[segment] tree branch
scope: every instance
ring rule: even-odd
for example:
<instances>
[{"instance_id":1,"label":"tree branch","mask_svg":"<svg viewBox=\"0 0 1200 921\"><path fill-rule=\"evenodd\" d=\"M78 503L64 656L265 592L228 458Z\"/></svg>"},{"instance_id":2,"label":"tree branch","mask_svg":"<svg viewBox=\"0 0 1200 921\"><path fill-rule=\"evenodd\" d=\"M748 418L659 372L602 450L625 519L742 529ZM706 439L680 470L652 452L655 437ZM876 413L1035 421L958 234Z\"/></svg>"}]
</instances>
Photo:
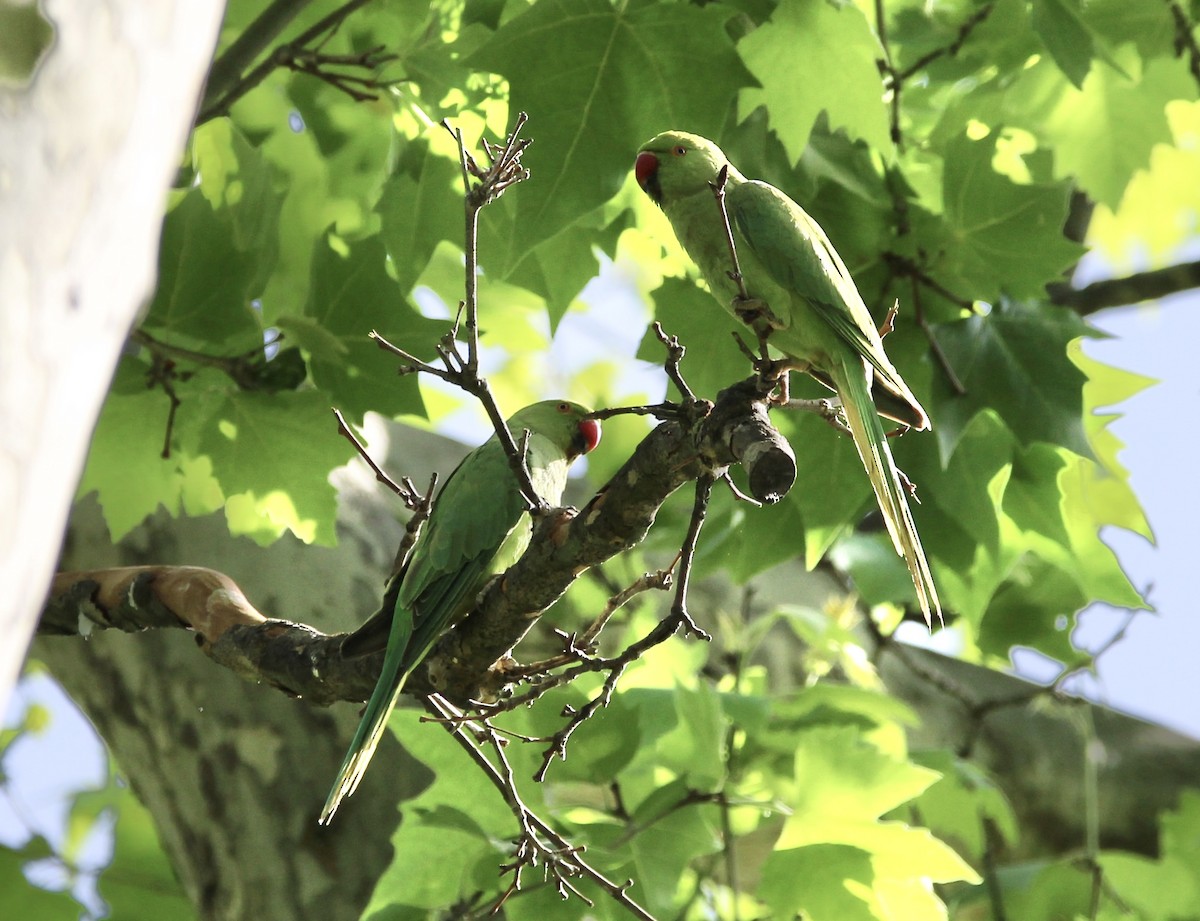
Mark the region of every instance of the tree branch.
<instances>
[{"instance_id":1,"label":"tree branch","mask_svg":"<svg viewBox=\"0 0 1200 921\"><path fill-rule=\"evenodd\" d=\"M559 510L540 521L526 555L482 592L474 612L449 631L411 679L405 690L414 694L441 693L455 701L496 699L512 678L513 667L506 654L582 572L641 542L665 499L684 483L739 462L746 468L752 486L782 495L796 474L789 447L767 421L760 384L754 377L725 390L693 429L676 420L653 429L622 468L582 511ZM181 628L195 630L199 648L218 663L247 678L323 705L341 700L362 701L369 697L382 665L383 651L351 657L342 650L346 634L328 635L302 624L268 618L257 610L228 576L200 567L151 566L59 574L43 613L39 632L58 635L86 635L95 628L134 632L154 628Z\"/></svg>"},{"instance_id":2,"label":"tree branch","mask_svg":"<svg viewBox=\"0 0 1200 921\"><path fill-rule=\"evenodd\" d=\"M200 124L213 118L226 114L235 102L258 85L277 67L288 65L325 79L325 76L312 68L312 50L306 46L324 33L332 34L351 13L363 6L369 0L349 0L290 42L279 46L263 61L249 72L245 73L247 67L286 27L310 0L275 0L268 8L251 24L214 64L210 73L208 86L195 123ZM351 62L363 66L374 66L383 61L367 57ZM341 90L348 91L334 81L330 81ZM310 66L302 66L306 60Z\"/></svg>"},{"instance_id":3,"label":"tree branch","mask_svg":"<svg viewBox=\"0 0 1200 921\"><path fill-rule=\"evenodd\" d=\"M1074 288L1067 281L1046 286L1052 303L1069 308L1085 316L1107 308L1129 305L1200 287L1200 260L1138 273L1120 278L1098 281L1081 288Z\"/></svg>"}]
</instances>

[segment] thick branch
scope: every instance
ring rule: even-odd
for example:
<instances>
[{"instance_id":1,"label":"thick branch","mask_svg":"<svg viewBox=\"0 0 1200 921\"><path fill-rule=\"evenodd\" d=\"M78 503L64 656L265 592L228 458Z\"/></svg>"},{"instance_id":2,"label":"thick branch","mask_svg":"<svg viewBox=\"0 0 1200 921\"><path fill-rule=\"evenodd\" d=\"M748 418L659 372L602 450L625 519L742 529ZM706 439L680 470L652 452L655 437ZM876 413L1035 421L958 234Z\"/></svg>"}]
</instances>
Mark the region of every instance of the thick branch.
<instances>
[{"instance_id":1,"label":"thick branch","mask_svg":"<svg viewBox=\"0 0 1200 921\"><path fill-rule=\"evenodd\" d=\"M1137 273L1121 278L1099 281L1078 289L1065 282L1046 286L1053 303L1067 307L1082 315L1087 315L1103 309L1133 304L1200 287L1200 260L1159 269Z\"/></svg>"},{"instance_id":2,"label":"thick branch","mask_svg":"<svg viewBox=\"0 0 1200 921\"><path fill-rule=\"evenodd\" d=\"M220 56L214 63L211 69L201 110L207 110L236 84L246 69L283 31L311 0L274 0L238 37Z\"/></svg>"},{"instance_id":3,"label":"thick branch","mask_svg":"<svg viewBox=\"0 0 1200 921\"><path fill-rule=\"evenodd\" d=\"M628 462L579 514L562 509L540 521L527 554L483 592L475 612L447 634L411 679L407 689L418 695L436 690L456 700L495 697L506 682L506 664L496 665L581 572L642 541L664 500L681 485L706 473L718 474L729 464L743 462L751 483L773 495L786 493L795 474L790 449L766 419L762 393L754 378L723 391L716 404L691 431L674 421L662 424L645 438ZM195 630L203 652L241 675L322 705L341 700L365 701L373 688L382 664L382 652L358 656L343 654L343 635L327 635L304 625L266 618L253 607L229 577L205 568L164 566L59 574L39 629L49 634L85 634L96 627L134 632L155 627L180 627Z\"/></svg>"}]
</instances>

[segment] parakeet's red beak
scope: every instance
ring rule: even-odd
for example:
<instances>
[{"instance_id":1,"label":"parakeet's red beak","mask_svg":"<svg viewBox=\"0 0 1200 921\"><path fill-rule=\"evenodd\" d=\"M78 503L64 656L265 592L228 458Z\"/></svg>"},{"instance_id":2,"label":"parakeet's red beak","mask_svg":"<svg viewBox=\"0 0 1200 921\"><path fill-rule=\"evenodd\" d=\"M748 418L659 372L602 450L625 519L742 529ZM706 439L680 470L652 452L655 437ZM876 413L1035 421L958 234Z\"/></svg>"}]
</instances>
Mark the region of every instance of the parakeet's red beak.
<instances>
[{"instance_id":1,"label":"parakeet's red beak","mask_svg":"<svg viewBox=\"0 0 1200 921\"><path fill-rule=\"evenodd\" d=\"M635 178L641 188L657 203L661 204L662 193L658 177L659 162L657 156L649 151L640 152L635 161Z\"/></svg>"},{"instance_id":2,"label":"parakeet's red beak","mask_svg":"<svg viewBox=\"0 0 1200 921\"><path fill-rule=\"evenodd\" d=\"M585 419L580 421L578 428L579 438L582 444L582 453L588 453L597 447L602 437L602 432L600 422L594 419Z\"/></svg>"}]
</instances>

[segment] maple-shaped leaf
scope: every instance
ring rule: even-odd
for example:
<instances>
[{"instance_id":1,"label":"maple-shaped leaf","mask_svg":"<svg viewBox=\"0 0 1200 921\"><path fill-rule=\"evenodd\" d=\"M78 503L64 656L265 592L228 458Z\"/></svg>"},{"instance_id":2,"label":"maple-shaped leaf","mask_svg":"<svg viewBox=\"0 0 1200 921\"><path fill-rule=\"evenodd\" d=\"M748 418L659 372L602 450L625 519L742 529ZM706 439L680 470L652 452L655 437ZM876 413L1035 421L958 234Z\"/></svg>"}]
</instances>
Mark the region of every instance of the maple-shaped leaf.
<instances>
[{"instance_id":1,"label":"maple-shaped leaf","mask_svg":"<svg viewBox=\"0 0 1200 921\"><path fill-rule=\"evenodd\" d=\"M245 348L261 337L260 326L251 308L251 301L259 294L262 276L261 250L243 250L238 246L239 223L228 208L215 211L200 187L190 189L166 216L160 248L158 286L143 324L149 329L177 343Z\"/></svg>"},{"instance_id":2,"label":"maple-shaped leaf","mask_svg":"<svg viewBox=\"0 0 1200 921\"><path fill-rule=\"evenodd\" d=\"M337 432L326 395L314 390L301 392L221 394L208 402L204 421L199 424L198 449L212 459L212 471L227 497L227 516L236 496L244 495L232 514L242 516L242 525L236 528L231 514L231 528L267 543L287 528L305 540L332 545L337 507L335 490L328 480L329 471L353 457L353 448ZM259 527L245 521L256 516L262 520Z\"/></svg>"},{"instance_id":3,"label":"maple-shaped leaf","mask_svg":"<svg viewBox=\"0 0 1200 921\"><path fill-rule=\"evenodd\" d=\"M1063 271L1079 259L1084 249L1063 236L1070 193L1069 182L1019 184L993 168L997 137L994 132L981 140L970 140L964 132L946 145L943 178L945 239L926 243L940 251L931 271L948 288L971 299L993 302L1003 293L1011 297L1040 297L1047 282L1059 279Z\"/></svg>"},{"instance_id":4,"label":"maple-shaped leaf","mask_svg":"<svg viewBox=\"0 0 1200 921\"><path fill-rule=\"evenodd\" d=\"M854 4L836 4L803 0L782 0L769 19L739 42L738 53L762 87L741 90L738 113L743 119L759 105L768 105L771 126L784 144L793 163L804 153L815 119L823 109L828 113L830 128L842 128L881 151L891 148L882 78L876 62L884 54L863 13ZM818 90L836 74L836 92Z\"/></svg>"},{"instance_id":5,"label":"maple-shaped leaf","mask_svg":"<svg viewBox=\"0 0 1200 921\"><path fill-rule=\"evenodd\" d=\"M527 134L537 139L521 159L532 178L510 193L517 196L517 219L505 252L488 254L489 263L506 276L532 248L614 196L630 171L639 145L664 129L679 128L714 137L720 132L736 89L752 83L724 27L735 11L718 4L702 7L684 4L614 6L605 0L544 0L506 23L465 61L473 69L495 72L509 79L511 111L524 110L531 116Z\"/></svg>"},{"instance_id":6,"label":"maple-shaped leaf","mask_svg":"<svg viewBox=\"0 0 1200 921\"><path fill-rule=\"evenodd\" d=\"M968 424L978 413L989 410L996 412L1023 446L1041 442L1063 446L1080 455L1091 456L1083 419L1083 387L1087 376L1070 360L1068 346L1081 336L1099 335L1068 309L1044 306L1038 307L1005 300L985 316L976 316L936 327L936 336L948 361L966 390L962 395L953 392L941 374L934 377L934 428L944 461L951 456Z\"/></svg>"},{"instance_id":7,"label":"maple-shaped leaf","mask_svg":"<svg viewBox=\"0 0 1200 921\"><path fill-rule=\"evenodd\" d=\"M392 342L423 359L434 358L434 346L449 324L425 319L412 306L386 268L386 255L380 237L374 236L353 245L345 256L321 242L313 258L313 275L304 316L316 321L327 336L336 339L341 355L333 359L327 348L321 356L314 353L311 369L314 382L327 393L326 399L356 419L369 410L389 416L424 412L415 376L399 377L397 370L401 362L367 337L374 329Z\"/></svg>"}]
</instances>

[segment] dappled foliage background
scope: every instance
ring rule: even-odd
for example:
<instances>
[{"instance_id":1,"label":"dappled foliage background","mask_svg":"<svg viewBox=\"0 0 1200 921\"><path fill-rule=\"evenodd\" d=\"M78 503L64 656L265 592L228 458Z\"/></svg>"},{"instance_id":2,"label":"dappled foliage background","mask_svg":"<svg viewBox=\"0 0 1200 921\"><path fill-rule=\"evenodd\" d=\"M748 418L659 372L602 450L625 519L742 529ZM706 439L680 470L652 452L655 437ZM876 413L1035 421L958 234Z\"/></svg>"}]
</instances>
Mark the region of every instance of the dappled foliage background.
<instances>
[{"instance_id":1,"label":"dappled foliage background","mask_svg":"<svg viewBox=\"0 0 1200 921\"><path fill-rule=\"evenodd\" d=\"M358 424L370 412L424 426L452 417L468 398L396 373L396 361L365 338L372 329L429 361L462 293L462 174L446 118L476 151L527 111L531 178L484 211L479 244L481 325L491 382L506 411L551 394L605 406L654 398L630 368L663 360L657 339L601 334L611 351L579 350L568 330L643 327L654 317L691 349L682 373L702 397L748 375L728 317L703 289L665 221L630 178L636 148L659 130L678 127L716 138L743 172L783 187L825 226L879 320L897 299L901 313L886 348L933 418L934 433L897 439L896 460L920 490L915 516L963 659L1001 667L1016 644L1041 651L1070 669L1088 664L1070 640L1074 614L1093 600L1134 608L1143 603L1099 535L1109 525L1150 536L1107 429L1116 405L1147 382L1086 357L1087 312L1105 304L1069 298L1062 283L1087 252L1121 273L1165 265L1196 229L1200 58L1191 35L1195 4L1106 0L671 3L595 0L362 4L319 44L322 55L392 54L374 70L324 60L320 68L369 80L356 101L331 81L279 67L235 100L240 73L211 82L164 221L159 287L112 385L79 492L97 494L115 541L161 505L181 516L224 510L230 531L268 544L287 531L316 544L334 541L337 503L327 474L353 456L330 424L330 405ZM982 918L1167 918L1191 916L1200 894L1193 850L1200 803L1192 797L1166 823L1158 862L1078 846L1105 871L1098 898L1085 871L1052 855L1035 865L994 867L1005 846L1019 854L1020 830L999 789L967 759L906 747L911 712L882 689L856 626L890 634L913 600L906 570L872 520L870 490L850 441L813 416L774 414L798 454L798 482L781 506L754 510L718 490L697 556L702 575L743 586L787 560L828 568L848 593L821 611L794 605L722 609L716 649L678 640L633 665L610 707L581 730L546 785L526 784L527 798L658 917L887 919ZM437 778L405 811L392 864L366 910L367 917L426 918L453 905L492 904L513 816L440 731L403 712L395 728ZM534 884L505 904L506 918L620 917L600 892L595 909ZM607 586L620 586L678 547L687 495L668 507L644 552L606 566ZM783 693L753 654L779 622L797 639L796 690ZM564 704L580 705L599 688L585 681L501 722L514 732L552 733ZM587 475L598 486L627 457L646 424L613 421ZM570 630L604 603L606 584L583 582L553 619ZM257 28L264 3L231 2L222 47ZM641 601L616 629L632 640L656 618L655 601ZM291 30L298 33L340 5L308 3ZM537 766L536 746L512 746L520 778ZM414 876L411 868L436 850L445 871Z\"/></svg>"}]
</instances>

